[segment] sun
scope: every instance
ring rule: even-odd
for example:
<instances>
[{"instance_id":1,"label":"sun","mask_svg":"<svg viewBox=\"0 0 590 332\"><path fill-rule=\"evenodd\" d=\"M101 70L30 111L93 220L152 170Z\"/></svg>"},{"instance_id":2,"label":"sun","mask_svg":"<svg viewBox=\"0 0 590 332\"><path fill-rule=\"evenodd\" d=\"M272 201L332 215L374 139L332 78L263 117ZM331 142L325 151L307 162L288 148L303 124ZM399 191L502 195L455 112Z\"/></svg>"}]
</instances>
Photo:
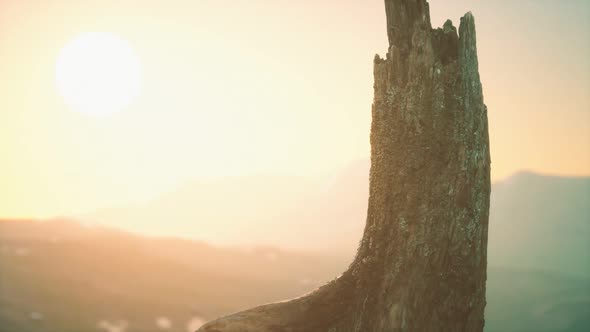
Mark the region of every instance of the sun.
<instances>
[{"instance_id":1,"label":"sun","mask_svg":"<svg viewBox=\"0 0 590 332\"><path fill-rule=\"evenodd\" d=\"M141 68L139 59L129 43L124 39L112 33L98 32L87 32L79 35L63 47L58 57L56 65L56 83L58 91L63 97L67 104L77 111L93 115L104 115L113 113L125 108L139 95L141 86Z\"/></svg>"}]
</instances>

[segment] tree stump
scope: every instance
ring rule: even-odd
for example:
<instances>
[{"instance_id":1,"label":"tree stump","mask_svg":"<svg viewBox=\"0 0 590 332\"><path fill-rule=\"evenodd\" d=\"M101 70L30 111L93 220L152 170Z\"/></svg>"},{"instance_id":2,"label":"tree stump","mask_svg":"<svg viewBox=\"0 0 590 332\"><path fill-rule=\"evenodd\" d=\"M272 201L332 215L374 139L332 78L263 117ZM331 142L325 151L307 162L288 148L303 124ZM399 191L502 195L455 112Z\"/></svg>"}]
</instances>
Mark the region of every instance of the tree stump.
<instances>
[{"instance_id":1,"label":"tree stump","mask_svg":"<svg viewBox=\"0 0 590 332\"><path fill-rule=\"evenodd\" d=\"M389 46L386 58L374 57L374 100L372 110L370 192L365 230L357 255L347 271L338 278L309 294L289 301L265 305L212 321L197 330L204 332L298 332L437 331L482 331L484 324L487 240L490 188L490 161L487 116L478 70L474 19L471 12L462 17L458 33L450 20L442 28L432 29L427 0L385 0Z\"/></svg>"}]
</instances>

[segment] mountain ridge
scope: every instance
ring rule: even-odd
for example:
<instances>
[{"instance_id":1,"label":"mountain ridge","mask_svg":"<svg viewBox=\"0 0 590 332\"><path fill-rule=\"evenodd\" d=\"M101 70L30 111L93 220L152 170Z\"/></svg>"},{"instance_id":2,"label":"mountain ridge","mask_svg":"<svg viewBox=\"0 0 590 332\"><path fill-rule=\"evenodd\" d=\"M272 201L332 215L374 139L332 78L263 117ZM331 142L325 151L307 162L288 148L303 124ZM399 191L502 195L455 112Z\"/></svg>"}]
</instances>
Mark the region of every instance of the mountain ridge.
<instances>
[{"instance_id":1,"label":"mountain ridge","mask_svg":"<svg viewBox=\"0 0 590 332\"><path fill-rule=\"evenodd\" d=\"M226 183L213 195L208 195L208 188L192 188L197 193L191 197L190 191L179 197L172 194L136 209L122 209L124 213L97 213L92 217L74 219L99 221L96 224L105 224L132 230L157 225L148 234L167 235L198 239L214 244L248 246L261 244L291 249L307 249L338 252L346 251L352 258L360 239L365 222L368 197L368 160L358 160L323 182L315 181L312 186L296 177L293 190L289 190L290 182L284 178L280 185L267 185L264 195L256 195L259 187L274 179L263 176L251 178L248 187L240 181ZM544 236L560 223L583 233L590 231L590 181L590 177L571 177L549 176L527 171L522 171L492 185L490 221L490 239L499 243L510 237L506 231L516 225L523 224L515 244L529 239L525 236L528 229L539 231ZM200 206L208 211L203 212L195 202L204 197L207 203ZM218 209L215 205L220 201L233 209ZM332 229L338 229L338 236L333 236ZM129 220L140 220L142 223L132 224ZM543 224L534 224L535 219L542 220ZM590 263L582 269L590 272ZM220 197L219 201L212 200L210 196ZM254 202L250 207L244 202ZM507 225L503 231L499 225ZM567 222L560 221L564 215ZM159 232L162 228L168 231Z\"/></svg>"}]
</instances>

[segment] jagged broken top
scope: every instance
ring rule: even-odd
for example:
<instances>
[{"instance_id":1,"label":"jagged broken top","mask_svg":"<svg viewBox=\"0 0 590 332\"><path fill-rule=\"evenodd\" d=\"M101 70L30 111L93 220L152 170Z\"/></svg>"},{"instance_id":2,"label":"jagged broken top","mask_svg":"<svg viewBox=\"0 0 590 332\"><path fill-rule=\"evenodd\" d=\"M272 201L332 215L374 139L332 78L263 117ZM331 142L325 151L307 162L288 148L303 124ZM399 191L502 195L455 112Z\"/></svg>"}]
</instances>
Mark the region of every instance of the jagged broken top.
<instances>
[{"instance_id":1,"label":"jagged broken top","mask_svg":"<svg viewBox=\"0 0 590 332\"><path fill-rule=\"evenodd\" d=\"M414 31L418 29L425 30L432 30L430 18L429 3L425 0L385 0L387 23L387 31L389 43L389 47L393 46L403 48L411 46ZM461 24L464 32L475 31L473 15L470 11L461 18ZM445 33L450 32L454 29L450 20L446 21L443 27Z\"/></svg>"},{"instance_id":2,"label":"jagged broken top","mask_svg":"<svg viewBox=\"0 0 590 332\"><path fill-rule=\"evenodd\" d=\"M418 68L430 67L438 63L444 66L457 60L460 64L460 70L465 81L473 81L475 85L479 85L478 63L477 58L475 24L472 12L468 12L461 18L458 32L451 20L447 20L441 28L433 29L431 23L429 5L426 0L385 0L387 22L388 46L387 59L393 60L391 71L395 76L391 79L399 86L404 86L414 77L422 79ZM385 61L377 56L375 62Z\"/></svg>"}]
</instances>

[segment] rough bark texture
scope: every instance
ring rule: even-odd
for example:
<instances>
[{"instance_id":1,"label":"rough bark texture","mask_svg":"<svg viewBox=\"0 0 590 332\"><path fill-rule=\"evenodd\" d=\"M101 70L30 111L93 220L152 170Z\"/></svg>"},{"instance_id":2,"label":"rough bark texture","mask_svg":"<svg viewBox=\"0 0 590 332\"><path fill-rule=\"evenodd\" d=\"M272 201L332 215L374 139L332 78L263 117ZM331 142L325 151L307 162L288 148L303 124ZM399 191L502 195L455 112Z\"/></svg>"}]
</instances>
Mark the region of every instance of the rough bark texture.
<instances>
[{"instance_id":1,"label":"rough bark texture","mask_svg":"<svg viewBox=\"0 0 590 332\"><path fill-rule=\"evenodd\" d=\"M205 332L229 332L270 331L295 332L324 331L328 332L377 331L483 331L484 321L487 236L490 187L490 162L487 117L478 70L474 19L470 12L461 19L459 33L449 20L440 29L432 29L426 0L385 0L389 46L386 60L376 56L374 62L374 101L372 110L370 194L365 231L355 260L343 275L308 295L290 301L262 306L210 322L198 330Z\"/></svg>"}]
</instances>

